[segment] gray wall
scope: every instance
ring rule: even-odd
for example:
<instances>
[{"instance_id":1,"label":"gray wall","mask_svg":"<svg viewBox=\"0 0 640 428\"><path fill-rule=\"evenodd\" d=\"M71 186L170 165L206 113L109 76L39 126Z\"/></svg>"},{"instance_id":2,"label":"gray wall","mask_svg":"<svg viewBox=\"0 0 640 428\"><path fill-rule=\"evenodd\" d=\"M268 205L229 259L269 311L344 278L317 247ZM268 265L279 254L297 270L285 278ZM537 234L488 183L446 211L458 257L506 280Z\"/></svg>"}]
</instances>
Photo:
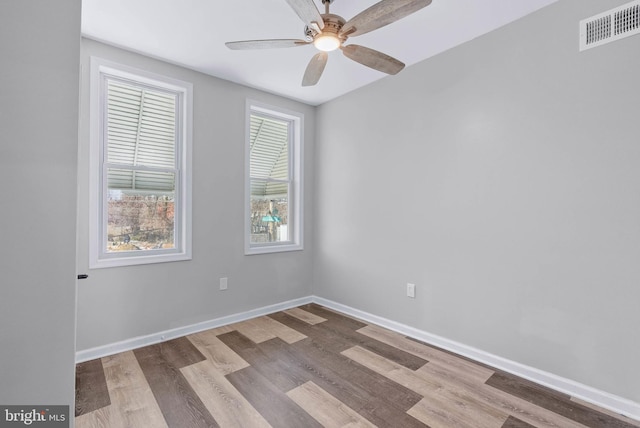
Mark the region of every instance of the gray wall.
<instances>
[{"instance_id":1,"label":"gray wall","mask_svg":"<svg viewBox=\"0 0 640 428\"><path fill-rule=\"evenodd\" d=\"M88 258L88 106L89 56L93 55L123 64L191 82L194 86L193 165L193 259L188 261L119 268L96 269L89 272L90 278L78 284L78 322L77 349L83 350L245 311L264 306L310 295L312 280L312 252L309 245L302 251L278 254L244 256L244 180L245 100L249 98L303 113L305 117L304 149L305 153L305 239L308 244L312 239L313 208L312 203L314 136L314 108L292 101L88 40L83 40L81 56L83 68L80 131L79 211L78 232L79 269L88 270ZM229 290L219 291L219 277L228 277Z\"/></svg>"},{"instance_id":2,"label":"gray wall","mask_svg":"<svg viewBox=\"0 0 640 428\"><path fill-rule=\"evenodd\" d=\"M76 260L75 256L76 186L78 130L78 73L80 30L80 0L49 1L45 0L3 1L0 6L0 180L3 184L0 235L2 239L2 256L0 262L0 404L69 404L73 413L74 385L75 292Z\"/></svg>"},{"instance_id":3,"label":"gray wall","mask_svg":"<svg viewBox=\"0 0 640 428\"><path fill-rule=\"evenodd\" d=\"M400 322L639 402L640 394L638 327L640 323L640 173L639 106L640 35L582 53L578 53L578 21L627 1L562 0L514 23L318 108L316 158L314 294ZM416 299L406 298L406 282L417 283Z\"/></svg>"}]
</instances>

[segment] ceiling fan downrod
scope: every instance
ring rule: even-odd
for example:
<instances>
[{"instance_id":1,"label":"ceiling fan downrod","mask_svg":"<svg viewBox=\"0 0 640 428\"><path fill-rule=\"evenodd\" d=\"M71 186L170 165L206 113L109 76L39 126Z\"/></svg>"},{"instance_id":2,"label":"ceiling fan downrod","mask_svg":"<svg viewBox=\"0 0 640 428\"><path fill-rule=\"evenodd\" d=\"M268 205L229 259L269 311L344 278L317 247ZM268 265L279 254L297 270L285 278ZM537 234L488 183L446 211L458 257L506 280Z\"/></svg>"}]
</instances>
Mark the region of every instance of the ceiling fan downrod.
<instances>
[{"instance_id":1,"label":"ceiling fan downrod","mask_svg":"<svg viewBox=\"0 0 640 428\"><path fill-rule=\"evenodd\" d=\"M322 4L325 5L325 14L329 14L330 12L330 4L335 0L322 0Z\"/></svg>"}]
</instances>

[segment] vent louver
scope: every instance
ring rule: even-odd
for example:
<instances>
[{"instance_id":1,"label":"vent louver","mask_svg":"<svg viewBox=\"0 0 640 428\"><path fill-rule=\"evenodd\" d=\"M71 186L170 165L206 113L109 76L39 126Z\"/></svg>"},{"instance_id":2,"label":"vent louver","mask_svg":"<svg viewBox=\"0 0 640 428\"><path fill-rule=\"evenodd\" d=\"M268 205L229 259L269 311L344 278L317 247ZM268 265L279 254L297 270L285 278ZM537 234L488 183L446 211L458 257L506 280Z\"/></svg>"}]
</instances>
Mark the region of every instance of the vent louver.
<instances>
[{"instance_id":1,"label":"vent louver","mask_svg":"<svg viewBox=\"0 0 640 428\"><path fill-rule=\"evenodd\" d=\"M581 51L615 41L636 34L640 34L640 0L636 0L632 2L580 21L580 51Z\"/></svg>"}]
</instances>

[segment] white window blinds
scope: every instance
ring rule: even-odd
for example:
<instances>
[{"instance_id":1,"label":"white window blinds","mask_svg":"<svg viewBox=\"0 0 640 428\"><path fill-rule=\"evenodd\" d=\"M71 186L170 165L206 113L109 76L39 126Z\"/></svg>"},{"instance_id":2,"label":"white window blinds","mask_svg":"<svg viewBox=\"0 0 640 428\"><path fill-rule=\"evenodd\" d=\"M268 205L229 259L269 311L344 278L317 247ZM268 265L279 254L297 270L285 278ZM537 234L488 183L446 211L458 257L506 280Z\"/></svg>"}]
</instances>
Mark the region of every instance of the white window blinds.
<instances>
[{"instance_id":1,"label":"white window blinds","mask_svg":"<svg viewBox=\"0 0 640 428\"><path fill-rule=\"evenodd\" d=\"M264 196L273 197L286 196L290 177L289 156L290 125L288 121L270 118L266 116L252 114L250 120L250 160L251 194L255 196Z\"/></svg>"},{"instance_id":2,"label":"white window blinds","mask_svg":"<svg viewBox=\"0 0 640 428\"><path fill-rule=\"evenodd\" d=\"M177 174L176 149L176 120L178 104L176 94L130 84L116 80L107 79L107 97L106 162L108 178L108 188L129 191L173 192L175 188L175 178Z\"/></svg>"}]
</instances>

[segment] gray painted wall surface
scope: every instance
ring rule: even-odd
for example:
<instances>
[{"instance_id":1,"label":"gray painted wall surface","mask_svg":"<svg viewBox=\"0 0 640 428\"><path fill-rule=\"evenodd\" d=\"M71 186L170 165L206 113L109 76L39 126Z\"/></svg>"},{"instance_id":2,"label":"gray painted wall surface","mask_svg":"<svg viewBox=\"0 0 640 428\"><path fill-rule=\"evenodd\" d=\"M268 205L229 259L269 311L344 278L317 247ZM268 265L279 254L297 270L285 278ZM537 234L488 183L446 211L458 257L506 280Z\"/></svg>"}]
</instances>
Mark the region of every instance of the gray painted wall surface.
<instances>
[{"instance_id":1,"label":"gray painted wall surface","mask_svg":"<svg viewBox=\"0 0 640 428\"><path fill-rule=\"evenodd\" d=\"M640 402L640 343L638 339L640 286L640 174L639 101L640 35L585 52L578 53L578 21L626 1L562 0L521 20L318 108L316 150L314 294L333 300ZM417 283L416 299L406 298L406 282Z\"/></svg>"},{"instance_id":2,"label":"gray painted wall surface","mask_svg":"<svg viewBox=\"0 0 640 428\"><path fill-rule=\"evenodd\" d=\"M0 269L0 403L29 405L55 404L70 405L73 413L74 391L75 285L76 263L75 248L79 76L80 0L51 1L33 0L26 2L4 1L0 6L0 180L3 184L0 229L3 245Z\"/></svg>"},{"instance_id":3,"label":"gray painted wall surface","mask_svg":"<svg viewBox=\"0 0 640 428\"><path fill-rule=\"evenodd\" d=\"M312 252L309 245L302 251L279 254L244 256L244 182L245 100L249 98L304 113L305 193L305 239L308 244L312 239L313 208L312 203L314 136L314 111L312 107L88 40L83 40L81 58L83 64L79 157L80 161L79 180L78 262L80 271L88 269L88 147L88 86L89 56L93 55L133 67L191 82L194 89L193 162L193 259L188 261L119 268L94 269L89 272L90 278L78 284L78 323L77 346L79 351L245 311L311 294ZM228 277L229 290L219 291L219 277Z\"/></svg>"}]
</instances>

